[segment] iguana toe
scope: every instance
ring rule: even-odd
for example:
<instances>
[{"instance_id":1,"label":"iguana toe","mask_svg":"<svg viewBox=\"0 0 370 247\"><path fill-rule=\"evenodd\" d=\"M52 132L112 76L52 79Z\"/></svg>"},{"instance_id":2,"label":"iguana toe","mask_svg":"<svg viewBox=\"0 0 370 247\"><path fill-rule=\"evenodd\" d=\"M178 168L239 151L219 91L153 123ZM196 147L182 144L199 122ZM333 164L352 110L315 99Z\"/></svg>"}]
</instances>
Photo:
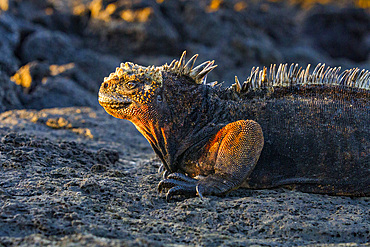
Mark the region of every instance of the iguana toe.
<instances>
[{"instance_id":1,"label":"iguana toe","mask_svg":"<svg viewBox=\"0 0 370 247\"><path fill-rule=\"evenodd\" d=\"M178 195L195 196L197 192L196 188L198 181L198 180L189 177L183 174L179 173L173 173L168 175L167 179L162 180L158 185L158 191L161 192L165 189L169 189L166 195L166 200L169 201L173 196Z\"/></svg>"}]
</instances>

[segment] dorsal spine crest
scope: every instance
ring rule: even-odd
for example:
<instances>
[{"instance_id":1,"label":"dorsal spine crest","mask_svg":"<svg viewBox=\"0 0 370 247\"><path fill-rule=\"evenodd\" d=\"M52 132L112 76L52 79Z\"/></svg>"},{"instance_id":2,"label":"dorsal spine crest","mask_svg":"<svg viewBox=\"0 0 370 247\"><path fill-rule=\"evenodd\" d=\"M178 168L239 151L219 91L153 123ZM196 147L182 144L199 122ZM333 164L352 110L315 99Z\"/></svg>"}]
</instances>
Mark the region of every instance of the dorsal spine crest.
<instances>
[{"instance_id":1,"label":"dorsal spine crest","mask_svg":"<svg viewBox=\"0 0 370 247\"><path fill-rule=\"evenodd\" d=\"M370 72L364 69L360 71L358 68L348 69L339 74L341 67L327 67L323 64L319 63L315 68L311 74L309 71L311 66L310 64L304 69L296 64L291 64L288 70L288 64L282 64L280 63L276 71L276 64L271 65L268 75L267 73L267 68L260 69L259 67L253 67L249 77L240 85L239 79L235 76L235 82L230 89L237 93L247 93L253 91L258 91L263 90L274 91L274 88L279 87L314 85L341 86L357 89L370 90Z\"/></svg>"}]
</instances>

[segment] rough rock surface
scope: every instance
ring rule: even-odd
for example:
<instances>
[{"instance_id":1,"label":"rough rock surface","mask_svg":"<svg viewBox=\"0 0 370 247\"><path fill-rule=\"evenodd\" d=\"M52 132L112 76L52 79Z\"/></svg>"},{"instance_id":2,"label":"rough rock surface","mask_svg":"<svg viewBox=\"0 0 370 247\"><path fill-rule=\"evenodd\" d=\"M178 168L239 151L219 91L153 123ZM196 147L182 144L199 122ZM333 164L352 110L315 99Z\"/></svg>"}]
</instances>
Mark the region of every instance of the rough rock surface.
<instances>
[{"instance_id":1,"label":"rough rock surface","mask_svg":"<svg viewBox=\"0 0 370 247\"><path fill-rule=\"evenodd\" d=\"M369 198L334 197L281 190L238 190L225 197L208 197L202 201L198 198L182 199L168 204L163 195L159 195L155 188L161 177L156 172L160 164L153 156L150 146L129 122L111 118L101 110L76 108L52 109L38 111L24 110L8 111L0 115L0 186L0 245L28 245L44 244L69 246L77 243L84 245L118 246L122 245L155 246L171 244L242 246L253 244L275 246L317 244L324 243L329 244L350 243L354 246L369 242L370 203Z\"/></svg>"},{"instance_id":2,"label":"rough rock surface","mask_svg":"<svg viewBox=\"0 0 370 247\"><path fill-rule=\"evenodd\" d=\"M160 177L157 171L160 164L147 142L129 122L111 118L98 106L96 93L102 80L122 61L131 61L145 65L166 63L177 57L186 49L189 55L200 53L199 60L214 59L219 66L207 79L225 81L226 85L233 82L234 75L245 78L252 66L268 66L272 63L297 62L304 66L308 63L325 63L332 66L370 68L370 48L369 9L365 9L366 1L337 0L321 1L287 1L196 0L186 1L158 0L0 0L0 246L24 246L37 245L70 246L80 245L116 246L209 245L242 246L255 244L272 246L295 245L345 244L353 246L369 243L370 207L369 198L334 197L281 190L266 190L260 191L238 190L225 197L190 198L169 203L155 190ZM330 2L334 5L322 6L314 2Z\"/></svg>"}]
</instances>

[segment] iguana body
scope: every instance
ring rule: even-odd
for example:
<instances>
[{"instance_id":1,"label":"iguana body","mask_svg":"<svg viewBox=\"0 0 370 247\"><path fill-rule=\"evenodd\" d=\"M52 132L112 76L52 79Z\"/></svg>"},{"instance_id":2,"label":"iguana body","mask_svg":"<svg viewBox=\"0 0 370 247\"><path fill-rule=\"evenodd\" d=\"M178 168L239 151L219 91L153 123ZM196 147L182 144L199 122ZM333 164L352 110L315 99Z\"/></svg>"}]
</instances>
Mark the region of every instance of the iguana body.
<instances>
[{"instance_id":1,"label":"iguana body","mask_svg":"<svg viewBox=\"0 0 370 247\"><path fill-rule=\"evenodd\" d=\"M130 63L123 64L102 83L99 94L99 102L110 114L116 117L130 120L147 139L163 163L166 178L159 183L159 190L168 188L167 196L168 200L174 195L221 195L239 187L256 188L269 188L279 186L293 187L304 192L323 193L338 195L368 196L370 192L370 111L369 103L370 85L370 72L356 69L348 70L338 76L339 69L317 66L313 73L309 74L309 67L303 70L294 65L289 68L285 65L280 65L276 73L274 65L270 69L270 74L266 70L253 69L250 77L241 86L237 79L233 86L226 89L204 83L204 77L215 67L212 62L206 62L193 68L197 56L192 57L185 65L185 52L180 60L158 67L144 67Z\"/></svg>"}]
</instances>

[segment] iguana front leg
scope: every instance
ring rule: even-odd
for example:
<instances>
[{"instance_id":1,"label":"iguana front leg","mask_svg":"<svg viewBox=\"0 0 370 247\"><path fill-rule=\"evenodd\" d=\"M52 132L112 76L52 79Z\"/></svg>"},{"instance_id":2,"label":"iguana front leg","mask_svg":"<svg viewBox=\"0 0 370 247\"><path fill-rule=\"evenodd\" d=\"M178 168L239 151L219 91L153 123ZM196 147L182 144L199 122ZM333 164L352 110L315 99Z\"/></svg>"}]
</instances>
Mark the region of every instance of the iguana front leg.
<instances>
[{"instance_id":1,"label":"iguana front leg","mask_svg":"<svg viewBox=\"0 0 370 247\"><path fill-rule=\"evenodd\" d=\"M232 190L237 189L250 174L255 166L262 150L264 141L261 126L253 120L241 120L228 124L217 133L207 144L204 155L200 158L198 167L213 167L212 174L202 178L198 179L191 178L183 174L177 173L170 174L167 178L161 181L158 186L159 192L165 188L169 188L167 195L167 200L169 200L175 195L198 195L201 197L205 195L222 195ZM202 173L197 175L203 175Z\"/></svg>"}]
</instances>

